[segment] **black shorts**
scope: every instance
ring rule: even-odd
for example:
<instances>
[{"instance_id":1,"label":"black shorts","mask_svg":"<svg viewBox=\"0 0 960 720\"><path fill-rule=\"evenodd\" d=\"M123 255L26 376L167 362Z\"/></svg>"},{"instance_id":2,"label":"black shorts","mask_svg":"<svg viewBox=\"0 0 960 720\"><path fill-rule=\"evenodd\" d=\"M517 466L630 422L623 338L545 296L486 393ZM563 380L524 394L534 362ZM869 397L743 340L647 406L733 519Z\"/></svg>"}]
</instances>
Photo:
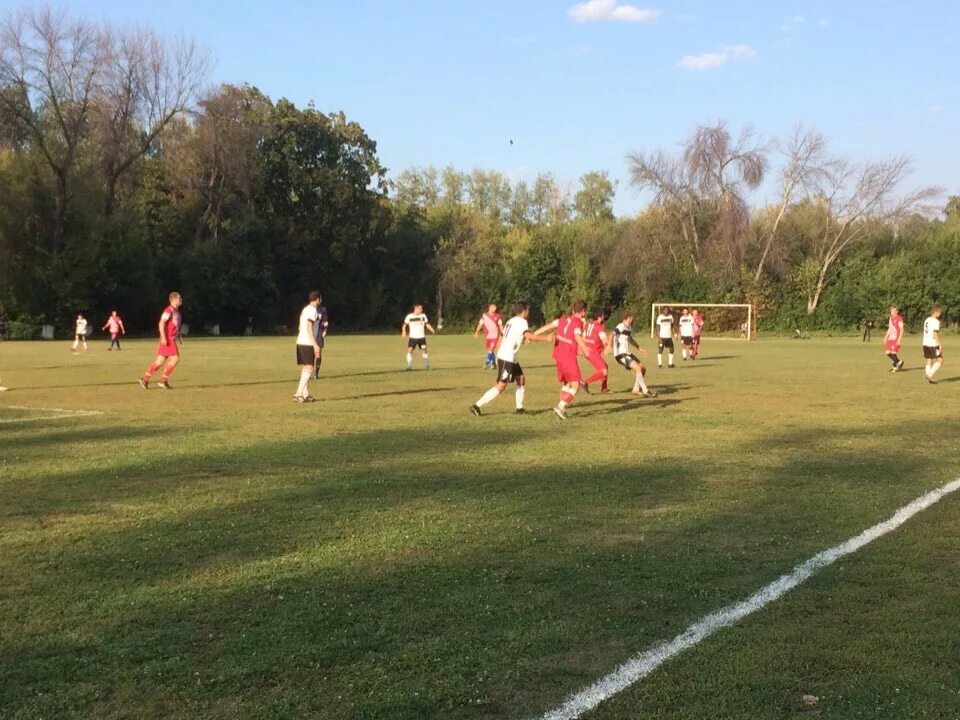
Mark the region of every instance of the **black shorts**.
<instances>
[{"instance_id":1,"label":"black shorts","mask_svg":"<svg viewBox=\"0 0 960 720\"><path fill-rule=\"evenodd\" d=\"M683 345L690 346L694 345L694 338L691 336L683 336L681 339Z\"/></svg>"},{"instance_id":2,"label":"black shorts","mask_svg":"<svg viewBox=\"0 0 960 720\"><path fill-rule=\"evenodd\" d=\"M413 349L418 347L422 350L426 351L427 347L427 343L425 338L416 339L412 338L408 338L408 349L412 350Z\"/></svg>"},{"instance_id":3,"label":"black shorts","mask_svg":"<svg viewBox=\"0 0 960 720\"><path fill-rule=\"evenodd\" d=\"M923 345L923 357L926 359L938 359L943 357L941 347L929 346Z\"/></svg>"},{"instance_id":4,"label":"black shorts","mask_svg":"<svg viewBox=\"0 0 960 720\"><path fill-rule=\"evenodd\" d=\"M76 334L74 339L78 342L85 342L86 340L86 334Z\"/></svg>"},{"instance_id":5,"label":"black shorts","mask_svg":"<svg viewBox=\"0 0 960 720\"><path fill-rule=\"evenodd\" d=\"M615 356L615 361L626 369L632 371L635 365L642 364L639 358L633 354L623 354Z\"/></svg>"},{"instance_id":6,"label":"black shorts","mask_svg":"<svg viewBox=\"0 0 960 720\"><path fill-rule=\"evenodd\" d=\"M297 364L300 366L313 365L315 360L315 356L313 346L309 346L297 344L296 349Z\"/></svg>"},{"instance_id":7,"label":"black shorts","mask_svg":"<svg viewBox=\"0 0 960 720\"><path fill-rule=\"evenodd\" d=\"M661 351L667 349L672 352L674 348L673 338L660 338L658 342L658 350Z\"/></svg>"},{"instance_id":8,"label":"black shorts","mask_svg":"<svg viewBox=\"0 0 960 720\"><path fill-rule=\"evenodd\" d=\"M518 382L524 375L523 369L519 363L502 360L498 358L496 361L497 371L497 381L503 383Z\"/></svg>"}]
</instances>

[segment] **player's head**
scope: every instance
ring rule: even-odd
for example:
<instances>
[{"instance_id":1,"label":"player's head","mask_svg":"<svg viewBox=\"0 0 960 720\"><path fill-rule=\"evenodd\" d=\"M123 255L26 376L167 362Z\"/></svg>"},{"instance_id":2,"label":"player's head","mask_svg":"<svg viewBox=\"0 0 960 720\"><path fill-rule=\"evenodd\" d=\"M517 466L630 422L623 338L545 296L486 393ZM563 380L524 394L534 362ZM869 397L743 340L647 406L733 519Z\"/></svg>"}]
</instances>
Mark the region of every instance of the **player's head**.
<instances>
[{"instance_id":1,"label":"player's head","mask_svg":"<svg viewBox=\"0 0 960 720\"><path fill-rule=\"evenodd\" d=\"M665 306L662 311L664 315L668 315L671 313L671 309L669 306Z\"/></svg>"},{"instance_id":2,"label":"player's head","mask_svg":"<svg viewBox=\"0 0 960 720\"><path fill-rule=\"evenodd\" d=\"M896 305L891 305L890 308L890 313L893 317L894 316L898 315L900 311L898 306Z\"/></svg>"},{"instance_id":3,"label":"player's head","mask_svg":"<svg viewBox=\"0 0 960 720\"><path fill-rule=\"evenodd\" d=\"M492 314L496 312L497 308L497 304L492 303L490 305L489 303L487 310L488 314Z\"/></svg>"},{"instance_id":4,"label":"player's head","mask_svg":"<svg viewBox=\"0 0 960 720\"><path fill-rule=\"evenodd\" d=\"M513 308L513 312L515 316L526 317L529 313L529 303L523 301L519 301L514 304Z\"/></svg>"},{"instance_id":5,"label":"player's head","mask_svg":"<svg viewBox=\"0 0 960 720\"><path fill-rule=\"evenodd\" d=\"M688 308L683 308L682 313L682 314L686 315L690 314Z\"/></svg>"},{"instance_id":6,"label":"player's head","mask_svg":"<svg viewBox=\"0 0 960 720\"><path fill-rule=\"evenodd\" d=\"M413 305L413 312L416 313L422 313L423 311L423 305L418 303Z\"/></svg>"},{"instance_id":7,"label":"player's head","mask_svg":"<svg viewBox=\"0 0 960 720\"><path fill-rule=\"evenodd\" d=\"M622 322L627 325L631 325L634 318L634 314L632 312L628 312L623 315Z\"/></svg>"},{"instance_id":8,"label":"player's head","mask_svg":"<svg viewBox=\"0 0 960 720\"><path fill-rule=\"evenodd\" d=\"M932 307L931 312L931 316L937 318L941 317L941 308L937 305L936 305Z\"/></svg>"},{"instance_id":9,"label":"player's head","mask_svg":"<svg viewBox=\"0 0 960 720\"><path fill-rule=\"evenodd\" d=\"M594 311L591 315L591 319L595 322L602 322L605 318L605 313L602 311Z\"/></svg>"},{"instance_id":10,"label":"player's head","mask_svg":"<svg viewBox=\"0 0 960 720\"><path fill-rule=\"evenodd\" d=\"M694 316L698 316L699 314L699 313L698 309L694 308L691 312Z\"/></svg>"},{"instance_id":11,"label":"player's head","mask_svg":"<svg viewBox=\"0 0 960 720\"><path fill-rule=\"evenodd\" d=\"M116 317L118 313L117 314L117 309L116 311L115 309L111 311L111 315L112 317Z\"/></svg>"},{"instance_id":12,"label":"player's head","mask_svg":"<svg viewBox=\"0 0 960 720\"><path fill-rule=\"evenodd\" d=\"M179 308L182 304L182 297L180 293L176 291L174 291L168 294L168 300L170 305L175 308Z\"/></svg>"},{"instance_id":13,"label":"player's head","mask_svg":"<svg viewBox=\"0 0 960 720\"><path fill-rule=\"evenodd\" d=\"M574 300L571 306L571 315L577 315L583 317L586 312L586 306L584 300Z\"/></svg>"},{"instance_id":14,"label":"player's head","mask_svg":"<svg viewBox=\"0 0 960 720\"><path fill-rule=\"evenodd\" d=\"M319 291L313 290L308 295L308 303L315 306L318 305L321 299L321 295Z\"/></svg>"}]
</instances>

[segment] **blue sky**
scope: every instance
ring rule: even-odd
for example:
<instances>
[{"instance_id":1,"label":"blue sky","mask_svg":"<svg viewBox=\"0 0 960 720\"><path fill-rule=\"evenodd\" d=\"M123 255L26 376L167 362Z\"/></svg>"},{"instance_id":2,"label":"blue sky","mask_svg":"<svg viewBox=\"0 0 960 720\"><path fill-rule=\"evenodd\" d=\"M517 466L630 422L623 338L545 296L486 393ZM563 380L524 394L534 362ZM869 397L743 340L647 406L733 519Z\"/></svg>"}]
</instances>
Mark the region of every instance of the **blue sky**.
<instances>
[{"instance_id":1,"label":"blue sky","mask_svg":"<svg viewBox=\"0 0 960 720\"><path fill-rule=\"evenodd\" d=\"M343 110L378 142L380 156L394 175L407 166L428 164L494 168L527 180L544 170L573 183L585 171L604 168L620 181L616 206L619 213L636 212L644 203L626 184L625 154L634 149L673 148L699 123L726 120L735 128L750 122L766 138L784 133L800 121L826 134L833 151L864 160L904 152L916 159L916 183L943 185L948 193L960 194L960 138L957 133L960 104L960 11L948 0L916 0L909 2L732 1L646 2L535 0L372 0L300 2L77 0L66 5L72 13L119 24L147 23L162 32L191 34L213 56L212 82L251 82L276 100L283 95L302 105L312 99L322 111ZM22 4L0 0L6 9Z\"/></svg>"}]
</instances>

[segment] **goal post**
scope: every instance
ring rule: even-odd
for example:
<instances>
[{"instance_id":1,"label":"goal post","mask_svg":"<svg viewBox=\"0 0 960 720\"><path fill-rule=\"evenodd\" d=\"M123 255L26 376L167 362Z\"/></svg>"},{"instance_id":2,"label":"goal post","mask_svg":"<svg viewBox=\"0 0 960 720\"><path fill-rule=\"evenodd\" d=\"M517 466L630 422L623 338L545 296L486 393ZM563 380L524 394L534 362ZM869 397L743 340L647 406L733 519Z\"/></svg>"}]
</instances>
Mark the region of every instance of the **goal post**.
<instances>
[{"instance_id":1,"label":"goal post","mask_svg":"<svg viewBox=\"0 0 960 720\"><path fill-rule=\"evenodd\" d=\"M656 318L662 308L669 307L675 311L679 308L702 309L716 308L731 309L741 309L745 311L746 337L748 341L754 338L754 314L752 304L716 303L673 302L667 303L651 303L651 314L650 335L651 339L656 338ZM708 314L704 313L708 328L710 325L710 319Z\"/></svg>"}]
</instances>

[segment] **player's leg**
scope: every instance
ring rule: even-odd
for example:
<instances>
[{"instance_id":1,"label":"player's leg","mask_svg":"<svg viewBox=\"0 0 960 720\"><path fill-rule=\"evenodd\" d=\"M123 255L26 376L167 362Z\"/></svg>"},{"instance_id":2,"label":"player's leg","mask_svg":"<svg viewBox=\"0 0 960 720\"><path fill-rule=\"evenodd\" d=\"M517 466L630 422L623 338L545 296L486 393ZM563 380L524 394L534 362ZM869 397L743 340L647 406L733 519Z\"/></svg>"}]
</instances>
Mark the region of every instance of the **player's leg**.
<instances>
[{"instance_id":1,"label":"player's leg","mask_svg":"<svg viewBox=\"0 0 960 720\"><path fill-rule=\"evenodd\" d=\"M166 389L170 389L168 382L170 377L173 373L179 362L179 355L172 355L167 357L164 366L159 383L159 387Z\"/></svg>"},{"instance_id":2,"label":"player's leg","mask_svg":"<svg viewBox=\"0 0 960 720\"><path fill-rule=\"evenodd\" d=\"M603 386L605 389L606 383L606 373L605 364L601 356L591 355L587 356L587 358L596 371L584 380L584 385L588 387L591 383L603 380Z\"/></svg>"},{"instance_id":3,"label":"player's leg","mask_svg":"<svg viewBox=\"0 0 960 720\"><path fill-rule=\"evenodd\" d=\"M657 352L656 356L658 368L662 368L662 362L663 354L665 351L665 344L662 339L658 341Z\"/></svg>"},{"instance_id":4,"label":"player's leg","mask_svg":"<svg viewBox=\"0 0 960 720\"><path fill-rule=\"evenodd\" d=\"M667 344L668 350L668 368L674 368L674 344L672 339L670 339L668 345Z\"/></svg>"},{"instance_id":5,"label":"player's leg","mask_svg":"<svg viewBox=\"0 0 960 720\"><path fill-rule=\"evenodd\" d=\"M427 347L426 340L422 340L420 345L420 349L423 363L424 369L430 370L430 360Z\"/></svg>"},{"instance_id":6,"label":"player's leg","mask_svg":"<svg viewBox=\"0 0 960 720\"><path fill-rule=\"evenodd\" d=\"M314 361L314 379L319 379L319 375L320 369L322 365L322 347L319 355L317 355Z\"/></svg>"},{"instance_id":7,"label":"player's leg","mask_svg":"<svg viewBox=\"0 0 960 720\"><path fill-rule=\"evenodd\" d=\"M148 367L140 378L140 385L145 389L147 389L150 379L159 368L164 365L166 358L162 355L158 354L152 363Z\"/></svg>"},{"instance_id":8,"label":"player's leg","mask_svg":"<svg viewBox=\"0 0 960 720\"><path fill-rule=\"evenodd\" d=\"M515 397L515 411L520 414L524 413L525 383L525 376L522 373L514 378L516 386Z\"/></svg>"},{"instance_id":9,"label":"player's leg","mask_svg":"<svg viewBox=\"0 0 960 720\"><path fill-rule=\"evenodd\" d=\"M79 342L80 338L79 334L75 334L75 339L72 345L71 350L72 352L76 352L79 345Z\"/></svg>"},{"instance_id":10,"label":"player's leg","mask_svg":"<svg viewBox=\"0 0 960 720\"><path fill-rule=\"evenodd\" d=\"M86 334L82 335L81 334L81 338L83 351L87 351L87 345Z\"/></svg>"},{"instance_id":11,"label":"player's leg","mask_svg":"<svg viewBox=\"0 0 960 720\"><path fill-rule=\"evenodd\" d=\"M413 356L413 350L416 346L416 341L412 339L408 339L408 346L406 356L406 370L412 370Z\"/></svg>"},{"instance_id":12,"label":"player's leg","mask_svg":"<svg viewBox=\"0 0 960 720\"><path fill-rule=\"evenodd\" d=\"M484 365L484 369L493 369L496 365L496 359L494 353L494 349L496 342L496 340L485 339L485 347L486 351Z\"/></svg>"}]
</instances>

